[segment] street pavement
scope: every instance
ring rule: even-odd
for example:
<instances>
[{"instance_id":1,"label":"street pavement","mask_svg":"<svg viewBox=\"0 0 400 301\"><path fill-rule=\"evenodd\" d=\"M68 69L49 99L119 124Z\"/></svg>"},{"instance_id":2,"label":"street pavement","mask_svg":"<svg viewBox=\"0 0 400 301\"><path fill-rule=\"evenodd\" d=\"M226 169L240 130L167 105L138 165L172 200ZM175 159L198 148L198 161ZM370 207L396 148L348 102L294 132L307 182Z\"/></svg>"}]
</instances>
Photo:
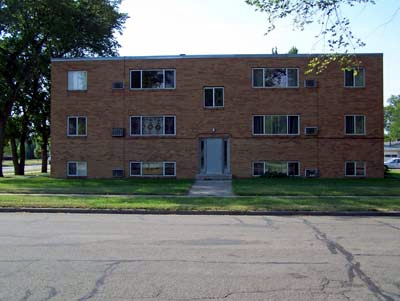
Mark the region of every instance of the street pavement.
<instances>
[{"instance_id":1,"label":"street pavement","mask_svg":"<svg viewBox=\"0 0 400 301\"><path fill-rule=\"evenodd\" d=\"M48 214L16 213L0 213L0 300L230 300L400 300L400 218L323 217L201 216Z\"/></svg>"}]
</instances>

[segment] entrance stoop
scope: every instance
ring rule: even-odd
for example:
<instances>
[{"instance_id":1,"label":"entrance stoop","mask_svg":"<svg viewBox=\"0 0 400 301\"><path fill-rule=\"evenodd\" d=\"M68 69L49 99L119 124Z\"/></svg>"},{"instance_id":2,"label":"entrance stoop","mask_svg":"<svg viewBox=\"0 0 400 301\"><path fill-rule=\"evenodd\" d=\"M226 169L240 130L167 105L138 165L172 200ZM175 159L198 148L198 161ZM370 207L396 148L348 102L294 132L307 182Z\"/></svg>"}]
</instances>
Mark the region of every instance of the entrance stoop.
<instances>
[{"instance_id":1,"label":"entrance stoop","mask_svg":"<svg viewBox=\"0 0 400 301\"><path fill-rule=\"evenodd\" d=\"M196 176L196 180L230 180L232 179L232 175L231 174L227 175L221 174L214 175L206 174L199 174Z\"/></svg>"}]
</instances>

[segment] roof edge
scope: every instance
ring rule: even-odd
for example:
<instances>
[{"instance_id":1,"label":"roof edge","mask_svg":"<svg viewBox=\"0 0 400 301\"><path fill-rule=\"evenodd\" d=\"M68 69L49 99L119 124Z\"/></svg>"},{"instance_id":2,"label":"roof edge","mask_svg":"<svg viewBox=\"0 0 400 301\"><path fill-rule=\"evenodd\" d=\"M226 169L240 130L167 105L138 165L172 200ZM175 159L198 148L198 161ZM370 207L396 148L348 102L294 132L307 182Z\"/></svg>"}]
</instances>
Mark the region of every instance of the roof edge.
<instances>
[{"instance_id":1,"label":"roof edge","mask_svg":"<svg viewBox=\"0 0 400 301\"><path fill-rule=\"evenodd\" d=\"M188 59L192 59L233 58L299 58L320 56L327 55L331 55L328 53L312 53L308 54L216 54L194 55L188 55L184 54L176 55L165 55L143 56L126 56L104 57L90 57L68 58L51 58L51 62L76 61L96 61L119 60L165 60ZM357 53L355 54L349 54L347 55L366 56L374 56L383 57L383 53Z\"/></svg>"}]
</instances>

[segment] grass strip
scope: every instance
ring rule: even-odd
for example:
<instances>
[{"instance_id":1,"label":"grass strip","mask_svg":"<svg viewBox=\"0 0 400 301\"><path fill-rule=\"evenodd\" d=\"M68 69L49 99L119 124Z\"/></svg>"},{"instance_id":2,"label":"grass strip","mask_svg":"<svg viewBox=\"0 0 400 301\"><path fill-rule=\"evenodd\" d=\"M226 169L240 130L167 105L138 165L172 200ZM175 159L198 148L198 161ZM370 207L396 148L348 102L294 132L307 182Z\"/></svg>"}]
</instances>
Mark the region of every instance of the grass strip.
<instances>
[{"instance_id":1,"label":"grass strip","mask_svg":"<svg viewBox=\"0 0 400 301\"><path fill-rule=\"evenodd\" d=\"M235 194L244 196L251 195L261 196L264 195L289 196L347 196L351 195L362 196L396 196L400 195L400 177L397 175L392 175L385 178L379 179L366 178L364 179L318 179L296 178L261 178L239 179L234 179L232 184Z\"/></svg>"},{"instance_id":2,"label":"grass strip","mask_svg":"<svg viewBox=\"0 0 400 301\"><path fill-rule=\"evenodd\" d=\"M0 207L20 207L51 208L90 208L113 209L137 209L172 210L200 210L217 211L221 210L238 211L273 211L286 210L301 211L327 211L331 212L350 211L400 211L400 198L347 198L343 197L333 198L323 198L325 197L311 198L259 197L237 198L227 198L209 197L197 198L181 197L177 198L155 197L95 197L91 196L83 197L59 196L26 196L2 195L0 198Z\"/></svg>"},{"instance_id":3,"label":"grass strip","mask_svg":"<svg viewBox=\"0 0 400 301\"><path fill-rule=\"evenodd\" d=\"M162 194L178 195L187 194L191 187L193 180L161 179L135 179L131 178L117 179L60 179L43 176L12 176L8 177L0 178L0 192L7 193L62 193L93 194L141 194L164 195Z\"/></svg>"}]
</instances>

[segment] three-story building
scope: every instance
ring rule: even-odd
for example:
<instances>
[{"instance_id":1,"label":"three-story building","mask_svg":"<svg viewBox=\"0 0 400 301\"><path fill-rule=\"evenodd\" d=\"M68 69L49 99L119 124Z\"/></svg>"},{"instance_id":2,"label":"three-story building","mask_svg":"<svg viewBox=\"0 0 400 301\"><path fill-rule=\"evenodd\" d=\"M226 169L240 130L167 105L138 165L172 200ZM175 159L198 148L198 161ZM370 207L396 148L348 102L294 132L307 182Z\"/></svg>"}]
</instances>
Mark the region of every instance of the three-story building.
<instances>
[{"instance_id":1,"label":"three-story building","mask_svg":"<svg viewBox=\"0 0 400 301\"><path fill-rule=\"evenodd\" d=\"M203 177L207 178L242 177L259 176L267 172L280 172L292 176L348 177L383 177L383 58L382 54L357 54L362 64L351 70L343 71L335 64L319 75L304 75L312 55L292 55L199 55L58 59L52 59L52 104L51 113L52 157L51 174L55 177L145 177L149 176L187 178Z\"/></svg>"}]
</instances>

